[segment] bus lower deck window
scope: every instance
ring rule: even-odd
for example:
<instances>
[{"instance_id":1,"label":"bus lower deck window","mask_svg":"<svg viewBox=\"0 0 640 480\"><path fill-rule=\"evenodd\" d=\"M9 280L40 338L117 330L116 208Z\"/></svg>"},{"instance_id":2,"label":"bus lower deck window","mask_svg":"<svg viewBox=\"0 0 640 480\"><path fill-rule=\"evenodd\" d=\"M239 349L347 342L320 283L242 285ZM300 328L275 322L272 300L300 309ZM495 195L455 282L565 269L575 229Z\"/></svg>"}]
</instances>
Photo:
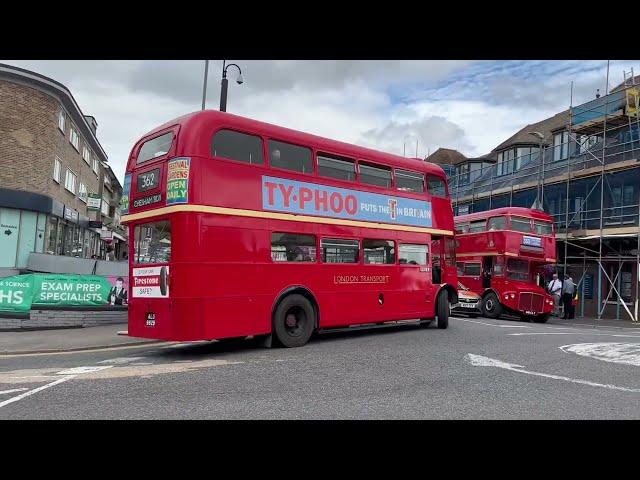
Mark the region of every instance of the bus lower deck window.
<instances>
[{"instance_id":1,"label":"bus lower deck window","mask_svg":"<svg viewBox=\"0 0 640 480\"><path fill-rule=\"evenodd\" d=\"M334 239L321 239L321 250L322 262L327 263L358 263L359 259L359 242L356 240Z\"/></svg>"},{"instance_id":2,"label":"bus lower deck window","mask_svg":"<svg viewBox=\"0 0 640 480\"><path fill-rule=\"evenodd\" d=\"M271 233L271 253L272 261L277 262L316 262L316 240L314 236L310 235L305 235L286 233Z\"/></svg>"},{"instance_id":3,"label":"bus lower deck window","mask_svg":"<svg viewBox=\"0 0 640 480\"><path fill-rule=\"evenodd\" d=\"M366 239L363 242L364 264L395 264L395 246L393 241L388 240Z\"/></svg>"},{"instance_id":4,"label":"bus lower deck window","mask_svg":"<svg viewBox=\"0 0 640 480\"><path fill-rule=\"evenodd\" d=\"M399 244L399 263L409 265L428 265L428 245L408 244Z\"/></svg>"},{"instance_id":5,"label":"bus lower deck window","mask_svg":"<svg viewBox=\"0 0 640 480\"><path fill-rule=\"evenodd\" d=\"M171 223L168 221L160 221L149 223L136 226L134 230L134 250L135 254L134 261L139 264L156 263L165 263L170 261L171 257Z\"/></svg>"}]
</instances>

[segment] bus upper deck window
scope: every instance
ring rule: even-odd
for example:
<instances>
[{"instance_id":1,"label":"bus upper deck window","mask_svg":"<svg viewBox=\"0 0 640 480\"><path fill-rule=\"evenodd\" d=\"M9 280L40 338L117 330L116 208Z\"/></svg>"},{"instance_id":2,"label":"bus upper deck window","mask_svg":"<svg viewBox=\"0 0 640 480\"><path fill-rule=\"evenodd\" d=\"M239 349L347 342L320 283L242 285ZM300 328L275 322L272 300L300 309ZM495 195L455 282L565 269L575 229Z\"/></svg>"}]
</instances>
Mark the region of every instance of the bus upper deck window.
<instances>
[{"instance_id":1,"label":"bus upper deck window","mask_svg":"<svg viewBox=\"0 0 640 480\"><path fill-rule=\"evenodd\" d=\"M274 167L304 173L313 173L313 164L311 150L308 148L279 141L273 140L269 140L270 166Z\"/></svg>"},{"instance_id":2,"label":"bus upper deck window","mask_svg":"<svg viewBox=\"0 0 640 480\"><path fill-rule=\"evenodd\" d=\"M318 172L320 176L339 179L342 180L355 181L356 177L355 166L355 161L351 159L318 153L317 157L318 165Z\"/></svg>"},{"instance_id":3,"label":"bus upper deck window","mask_svg":"<svg viewBox=\"0 0 640 480\"><path fill-rule=\"evenodd\" d=\"M531 223L529 219L525 218L511 217L511 226L512 226L511 230L527 233L531 233Z\"/></svg>"},{"instance_id":4,"label":"bus upper deck window","mask_svg":"<svg viewBox=\"0 0 640 480\"><path fill-rule=\"evenodd\" d=\"M535 232L538 234L543 235L551 235L552 233L552 224L547 222L544 222L534 221Z\"/></svg>"},{"instance_id":5,"label":"bus upper deck window","mask_svg":"<svg viewBox=\"0 0 640 480\"><path fill-rule=\"evenodd\" d=\"M263 142L260 137L230 130L220 130L213 135L211 146L211 154L214 156L243 162L253 164L263 164Z\"/></svg>"},{"instance_id":6,"label":"bus upper deck window","mask_svg":"<svg viewBox=\"0 0 640 480\"><path fill-rule=\"evenodd\" d=\"M488 220L487 229L488 230L505 230L507 222L506 221L506 217L504 216L501 216L497 217L493 217Z\"/></svg>"},{"instance_id":7,"label":"bus upper deck window","mask_svg":"<svg viewBox=\"0 0 640 480\"><path fill-rule=\"evenodd\" d=\"M444 180L438 177L429 175L427 178L427 189L429 193L433 196L443 197L447 197L446 185Z\"/></svg>"},{"instance_id":8,"label":"bus upper deck window","mask_svg":"<svg viewBox=\"0 0 640 480\"><path fill-rule=\"evenodd\" d=\"M424 175L420 173L413 172L405 170L396 169L395 172L396 177L397 189L402 191L415 192L421 193L424 192Z\"/></svg>"},{"instance_id":9,"label":"bus upper deck window","mask_svg":"<svg viewBox=\"0 0 640 480\"><path fill-rule=\"evenodd\" d=\"M359 167L360 169L360 178L361 182L366 184L383 187L384 188L391 188L392 178L390 168L382 166L360 163Z\"/></svg>"},{"instance_id":10,"label":"bus upper deck window","mask_svg":"<svg viewBox=\"0 0 640 480\"><path fill-rule=\"evenodd\" d=\"M169 132L149 140L143 143L136 160L137 164L143 163L167 154L171 148L174 136L174 132Z\"/></svg>"}]
</instances>

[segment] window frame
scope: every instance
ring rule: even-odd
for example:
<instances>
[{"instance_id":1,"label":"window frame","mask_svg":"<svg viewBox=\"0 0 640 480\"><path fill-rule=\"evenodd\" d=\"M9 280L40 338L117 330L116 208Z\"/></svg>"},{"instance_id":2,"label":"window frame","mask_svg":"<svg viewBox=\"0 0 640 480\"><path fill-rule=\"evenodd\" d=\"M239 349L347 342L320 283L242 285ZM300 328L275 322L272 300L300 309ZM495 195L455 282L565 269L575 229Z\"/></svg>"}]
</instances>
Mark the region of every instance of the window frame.
<instances>
[{"instance_id":1,"label":"window frame","mask_svg":"<svg viewBox=\"0 0 640 480\"><path fill-rule=\"evenodd\" d=\"M86 204L88 199L88 192L86 184L85 184L81 181L79 181L78 186L78 196L79 200ZM83 191L84 193L84 198L83 195Z\"/></svg>"},{"instance_id":2,"label":"window frame","mask_svg":"<svg viewBox=\"0 0 640 480\"><path fill-rule=\"evenodd\" d=\"M65 182L64 186L67 191L75 196L76 196L76 188L78 181L78 177L68 166L66 169L65 178ZM73 178L73 190L69 190L67 183L68 183L67 179L69 178L70 173Z\"/></svg>"},{"instance_id":3,"label":"window frame","mask_svg":"<svg viewBox=\"0 0 640 480\"><path fill-rule=\"evenodd\" d=\"M83 146L82 153L82 157L85 162L87 165L91 165L90 161L91 157L91 152L87 144L85 143ZM86 153L86 157L85 155Z\"/></svg>"},{"instance_id":4,"label":"window frame","mask_svg":"<svg viewBox=\"0 0 640 480\"><path fill-rule=\"evenodd\" d=\"M212 133L209 148L209 155L217 161L231 161L239 164L263 167L267 167L266 158L266 154L268 150L267 138L259 133L252 133L245 130L240 130L235 128L222 126ZM260 139L261 145L260 151L262 156L262 163L247 162L237 159L218 156L213 153L214 142L216 135L223 131L227 131ZM313 164L313 157L312 162Z\"/></svg>"},{"instance_id":5,"label":"window frame","mask_svg":"<svg viewBox=\"0 0 640 480\"><path fill-rule=\"evenodd\" d=\"M72 124L70 127L70 136L69 141L77 152L80 153L79 146L80 140L80 136ZM75 138L75 143L74 141Z\"/></svg>"},{"instance_id":6,"label":"window frame","mask_svg":"<svg viewBox=\"0 0 640 480\"><path fill-rule=\"evenodd\" d=\"M276 170L280 171L293 172L294 174L307 175L311 176L316 175L316 164L315 160L314 149L310 146L283 140L281 140L275 137L267 137L266 147L267 157L267 161L264 165ZM289 169L278 166L274 166L271 161L271 142L278 142L283 144L305 149L309 151L311 163L311 171L307 172Z\"/></svg>"},{"instance_id":7,"label":"window frame","mask_svg":"<svg viewBox=\"0 0 640 480\"><path fill-rule=\"evenodd\" d=\"M329 152L325 150L317 150L315 153L315 167L318 177L323 178L352 183L357 183L359 179L358 165L356 158ZM346 179L323 175L320 170L321 167L320 162L321 158L333 161L352 164L353 168L353 180Z\"/></svg>"},{"instance_id":8,"label":"window frame","mask_svg":"<svg viewBox=\"0 0 640 480\"><path fill-rule=\"evenodd\" d=\"M65 134L66 122L66 114L64 110L65 109L60 108L58 115L58 129L63 133L61 134Z\"/></svg>"},{"instance_id":9,"label":"window frame","mask_svg":"<svg viewBox=\"0 0 640 480\"><path fill-rule=\"evenodd\" d=\"M137 145L135 153L135 166L138 166L163 160L170 156L175 149L177 136L179 131L179 126L173 126L165 129L160 132L156 132L140 140ZM171 144L167 152L161 155L141 161L139 159L142 149L146 143L159 138L167 134L172 134Z\"/></svg>"},{"instance_id":10,"label":"window frame","mask_svg":"<svg viewBox=\"0 0 640 480\"><path fill-rule=\"evenodd\" d=\"M424 244L404 242L398 241L398 247L397 259L398 265L405 267L428 267L430 264L430 249L428 244ZM426 259L425 263L419 263L415 264L407 263L400 263L401 257L401 251L403 246L414 247L424 247L426 250Z\"/></svg>"},{"instance_id":11,"label":"window frame","mask_svg":"<svg viewBox=\"0 0 640 480\"><path fill-rule=\"evenodd\" d=\"M385 238L385 239L366 237L361 238L362 262L363 265L386 266L391 266L398 265L398 243L396 240ZM365 261L367 258L365 254L365 241L375 241L390 242L393 244L394 260L392 263L373 263Z\"/></svg>"},{"instance_id":12,"label":"window frame","mask_svg":"<svg viewBox=\"0 0 640 480\"><path fill-rule=\"evenodd\" d=\"M317 258L321 264L330 265L357 265L362 264L363 258L362 252L361 239L350 237L351 238L331 237L318 236L319 246L319 251L320 253ZM355 262L325 262L325 252L323 244L323 241L347 241L356 242L358 249L358 253L357 258Z\"/></svg>"},{"instance_id":13,"label":"window frame","mask_svg":"<svg viewBox=\"0 0 640 480\"><path fill-rule=\"evenodd\" d=\"M357 163L358 183L370 187L378 188L386 190L393 190L395 187L394 170L392 166L380 163L374 161L364 160L359 159ZM390 177L389 178L390 182L388 186L385 186L368 183L363 181L363 174L361 169L363 166L367 168L371 168L389 172Z\"/></svg>"},{"instance_id":14,"label":"window frame","mask_svg":"<svg viewBox=\"0 0 640 480\"><path fill-rule=\"evenodd\" d=\"M395 190L408 193L423 194L427 191L427 175L423 172L416 172L416 171L397 168L394 168L393 177L395 180ZM411 178L410 176L405 174L411 174L411 175L420 176L422 180L422 190L418 191L414 190L401 189L398 184L398 178L402 178L403 176L406 178ZM445 192L446 194L446 187Z\"/></svg>"},{"instance_id":15,"label":"window frame","mask_svg":"<svg viewBox=\"0 0 640 480\"><path fill-rule=\"evenodd\" d=\"M431 197L441 198L448 199L450 198L450 194L448 189L448 185L446 180L432 173L425 175L425 190L427 194ZM432 178L436 179L442 182L444 190L444 195L438 195L433 193L429 188L429 180Z\"/></svg>"},{"instance_id":16,"label":"window frame","mask_svg":"<svg viewBox=\"0 0 640 480\"><path fill-rule=\"evenodd\" d=\"M318 235L314 234L299 233L288 231L268 231L269 237L270 247L269 252L269 256L271 263L276 264L300 264L304 265L315 264L319 263L320 257L318 248ZM315 250L315 257L313 260L305 261L285 260L281 261L273 259L273 234L293 235L301 237L308 237L313 238L314 242L313 243ZM289 251L285 249L285 256Z\"/></svg>"},{"instance_id":17,"label":"window frame","mask_svg":"<svg viewBox=\"0 0 640 480\"><path fill-rule=\"evenodd\" d=\"M53 179L56 183L60 184L61 182L60 175L61 177L62 165L62 160L56 155L54 158L54 164Z\"/></svg>"}]
</instances>

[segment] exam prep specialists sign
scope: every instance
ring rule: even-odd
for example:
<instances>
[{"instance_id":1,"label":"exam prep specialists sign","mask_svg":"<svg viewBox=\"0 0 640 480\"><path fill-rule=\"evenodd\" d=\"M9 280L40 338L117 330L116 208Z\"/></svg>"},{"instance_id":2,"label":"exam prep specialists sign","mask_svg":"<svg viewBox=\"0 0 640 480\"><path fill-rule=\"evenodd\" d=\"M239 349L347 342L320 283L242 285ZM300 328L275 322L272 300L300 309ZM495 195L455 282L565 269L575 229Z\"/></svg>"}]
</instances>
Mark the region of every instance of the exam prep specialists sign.
<instances>
[{"instance_id":1,"label":"exam prep specialists sign","mask_svg":"<svg viewBox=\"0 0 640 480\"><path fill-rule=\"evenodd\" d=\"M112 283L106 277L89 275L26 274L0 279L0 311L19 312L28 312L33 305L38 306L104 306L108 304L108 298Z\"/></svg>"}]
</instances>

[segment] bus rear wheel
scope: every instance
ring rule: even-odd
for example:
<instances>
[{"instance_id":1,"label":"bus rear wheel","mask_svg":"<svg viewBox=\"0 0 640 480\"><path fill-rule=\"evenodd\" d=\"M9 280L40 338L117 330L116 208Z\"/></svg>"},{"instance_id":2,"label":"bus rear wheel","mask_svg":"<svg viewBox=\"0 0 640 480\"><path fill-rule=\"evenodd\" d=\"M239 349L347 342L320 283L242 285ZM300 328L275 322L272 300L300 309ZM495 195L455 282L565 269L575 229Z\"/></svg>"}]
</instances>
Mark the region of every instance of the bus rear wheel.
<instances>
[{"instance_id":1,"label":"bus rear wheel","mask_svg":"<svg viewBox=\"0 0 640 480\"><path fill-rule=\"evenodd\" d=\"M448 295L446 291L441 291L438 296L437 305L437 328L441 329L445 329L448 327L450 310L450 306L448 298Z\"/></svg>"},{"instance_id":2,"label":"bus rear wheel","mask_svg":"<svg viewBox=\"0 0 640 480\"><path fill-rule=\"evenodd\" d=\"M485 316L494 319L499 318L502 312L502 307L496 294L491 291L484 299L482 302L482 309Z\"/></svg>"},{"instance_id":3,"label":"bus rear wheel","mask_svg":"<svg viewBox=\"0 0 640 480\"><path fill-rule=\"evenodd\" d=\"M297 294L293 294L284 298L277 307L273 319L273 327L275 338L279 344L285 347L300 347L307 343L314 331L316 322L315 311L310 301L302 295Z\"/></svg>"}]
</instances>

